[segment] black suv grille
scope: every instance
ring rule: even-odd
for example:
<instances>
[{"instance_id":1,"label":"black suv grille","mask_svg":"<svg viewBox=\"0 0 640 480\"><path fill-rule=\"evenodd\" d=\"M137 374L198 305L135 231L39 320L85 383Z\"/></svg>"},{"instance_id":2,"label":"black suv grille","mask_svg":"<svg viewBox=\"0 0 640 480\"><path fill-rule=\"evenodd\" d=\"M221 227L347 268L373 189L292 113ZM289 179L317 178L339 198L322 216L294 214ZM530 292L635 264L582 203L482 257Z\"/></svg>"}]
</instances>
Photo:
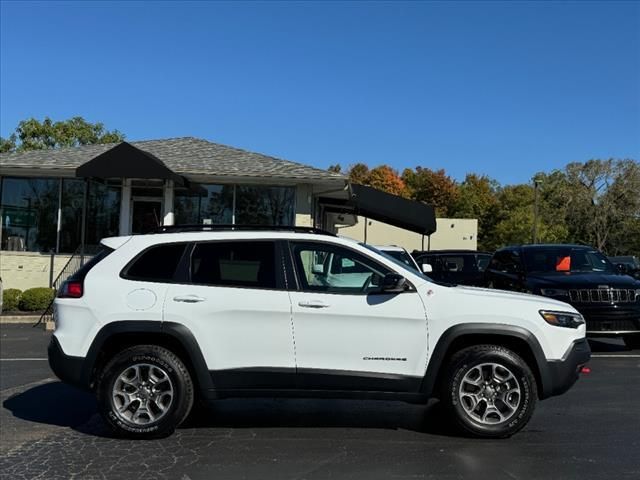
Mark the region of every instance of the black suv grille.
<instances>
[{"instance_id":1,"label":"black suv grille","mask_svg":"<svg viewBox=\"0 0 640 480\"><path fill-rule=\"evenodd\" d=\"M572 303L634 303L640 296L640 292L633 289L615 289L611 288L607 289L599 288L601 289L573 289L569 291L570 299Z\"/></svg>"}]
</instances>

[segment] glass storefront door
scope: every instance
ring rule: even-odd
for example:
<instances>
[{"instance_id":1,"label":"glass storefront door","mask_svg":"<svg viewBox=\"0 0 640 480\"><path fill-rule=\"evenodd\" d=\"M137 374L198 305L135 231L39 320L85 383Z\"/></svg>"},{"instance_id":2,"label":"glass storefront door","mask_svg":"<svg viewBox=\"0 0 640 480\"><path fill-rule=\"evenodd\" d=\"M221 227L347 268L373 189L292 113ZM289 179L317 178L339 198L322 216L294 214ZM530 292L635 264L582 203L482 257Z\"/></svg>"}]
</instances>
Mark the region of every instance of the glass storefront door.
<instances>
[{"instance_id":1,"label":"glass storefront door","mask_svg":"<svg viewBox=\"0 0 640 480\"><path fill-rule=\"evenodd\" d=\"M131 226L131 234L143 234L152 232L162 225L162 200L154 198L146 198L142 199L134 197L132 203Z\"/></svg>"}]
</instances>

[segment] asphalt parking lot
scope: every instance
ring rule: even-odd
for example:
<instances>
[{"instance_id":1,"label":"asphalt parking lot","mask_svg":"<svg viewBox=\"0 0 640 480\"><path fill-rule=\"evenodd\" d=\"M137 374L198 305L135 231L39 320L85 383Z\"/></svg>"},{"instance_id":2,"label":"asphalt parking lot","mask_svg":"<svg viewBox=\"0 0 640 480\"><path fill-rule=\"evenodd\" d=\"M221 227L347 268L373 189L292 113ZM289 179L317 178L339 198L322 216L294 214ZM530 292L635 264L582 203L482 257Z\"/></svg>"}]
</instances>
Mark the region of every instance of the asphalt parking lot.
<instances>
[{"instance_id":1,"label":"asphalt parking lot","mask_svg":"<svg viewBox=\"0 0 640 480\"><path fill-rule=\"evenodd\" d=\"M497 441L461 438L452 433L440 419L437 408L391 402L358 401L261 399L220 401L213 410L200 413L168 439L134 442L110 437L98 415L93 396L58 382L45 361L49 333L23 325L0 325L0 479L109 479L129 478L152 479L257 478L290 479L345 478L355 479L476 478L506 479L525 478L639 479L640 471L640 351L629 351L618 341L592 342L591 374L584 376L568 394L541 402L528 427L510 439Z\"/></svg>"}]
</instances>

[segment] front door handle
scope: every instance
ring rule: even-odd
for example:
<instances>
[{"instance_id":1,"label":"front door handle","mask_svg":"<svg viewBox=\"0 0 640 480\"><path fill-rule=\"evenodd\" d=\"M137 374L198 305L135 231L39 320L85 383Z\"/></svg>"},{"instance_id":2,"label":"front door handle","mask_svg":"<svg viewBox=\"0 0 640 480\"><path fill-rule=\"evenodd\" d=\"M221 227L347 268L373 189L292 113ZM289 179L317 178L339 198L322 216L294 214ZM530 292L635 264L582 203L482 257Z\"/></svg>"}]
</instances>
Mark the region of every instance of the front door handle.
<instances>
[{"instance_id":1,"label":"front door handle","mask_svg":"<svg viewBox=\"0 0 640 480\"><path fill-rule=\"evenodd\" d=\"M206 300L205 298L195 295L185 295L183 296L177 296L172 299L176 302L193 303L195 303L202 302Z\"/></svg>"},{"instance_id":2,"label":"front door handle","mask_svg":"<svg viewBox=\"0 0 640 480\"><path fill-rule=\"evenodd\" d=\"M297 304L301 307L308 308L326 308L330 306L330 305L322 301L318 300L313 300L309 301L301 301Z\"/></svg>"}]
</instances>

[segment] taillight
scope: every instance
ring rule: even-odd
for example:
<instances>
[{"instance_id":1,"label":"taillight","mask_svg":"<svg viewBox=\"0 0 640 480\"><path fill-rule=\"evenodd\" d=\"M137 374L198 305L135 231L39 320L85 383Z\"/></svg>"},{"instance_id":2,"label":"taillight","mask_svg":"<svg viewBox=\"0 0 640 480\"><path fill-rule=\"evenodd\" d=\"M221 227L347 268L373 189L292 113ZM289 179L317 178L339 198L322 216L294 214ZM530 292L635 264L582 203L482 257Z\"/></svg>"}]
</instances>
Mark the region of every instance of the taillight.
<instances>
[{"instance_id":1,"label":"taillight","mask_svg":"<svg viewBox=\"0 0 640 480\"><path fill-rule=\"evenodd\" d=\"M63 298L78 298L82 297L83 293L83 286L82 282L78 281L68 281L64 283L62 288L59 293L58 297Z\"/></svg>"}]
</instances>

